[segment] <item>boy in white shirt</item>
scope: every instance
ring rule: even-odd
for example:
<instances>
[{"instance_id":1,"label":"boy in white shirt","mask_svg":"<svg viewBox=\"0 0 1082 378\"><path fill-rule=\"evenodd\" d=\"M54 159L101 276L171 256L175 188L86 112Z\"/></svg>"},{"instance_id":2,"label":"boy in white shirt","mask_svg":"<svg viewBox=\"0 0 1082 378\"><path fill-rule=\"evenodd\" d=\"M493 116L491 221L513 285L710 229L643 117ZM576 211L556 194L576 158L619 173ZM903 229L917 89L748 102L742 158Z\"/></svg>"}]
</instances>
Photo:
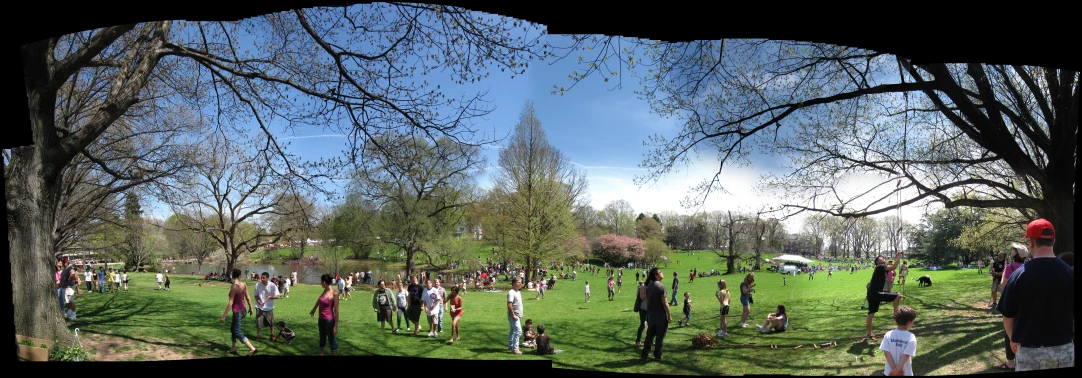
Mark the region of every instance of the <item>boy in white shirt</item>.
<instances>
[{"instance_id":1,"label":"boy in white shirt","mask_svg":"<svg viewBox=\"0 0 1082 378\"><path fill-rule=\"evenodd\" d=\"M913 326L916 315L915 311L907 306L899 306L894 317L897 324L897 328L886 333L881 344L880 349L884 351L885 361L884 374L888 376L913 376L912 365L912 359L916 352L916 338L910 331Z\"/></svg>"}]
</instances>

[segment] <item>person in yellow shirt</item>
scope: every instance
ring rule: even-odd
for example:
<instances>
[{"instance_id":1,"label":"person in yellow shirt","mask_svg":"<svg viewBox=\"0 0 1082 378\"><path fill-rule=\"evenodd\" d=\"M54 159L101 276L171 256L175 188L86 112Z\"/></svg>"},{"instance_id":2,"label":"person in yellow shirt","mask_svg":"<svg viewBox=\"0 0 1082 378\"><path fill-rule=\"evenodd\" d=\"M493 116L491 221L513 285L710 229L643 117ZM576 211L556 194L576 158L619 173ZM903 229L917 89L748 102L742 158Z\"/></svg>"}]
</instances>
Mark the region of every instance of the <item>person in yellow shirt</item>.
<instances>
[{"instance_id":1,"label":"person in yellow shirt","mask_svg":"<svg viewBox=\"0 0 1082 378\"><path fill-rule=\"evenodd\" d=\"M723 337L727 336L727 324L726 317L729 311L730 298L730 294L727 288L727 284L725 280L719 280L717 284L718 288L715 295L719 302L720 306L720 319L719 330L717 334L718 337Z\"/></svg>"}]
</instances>

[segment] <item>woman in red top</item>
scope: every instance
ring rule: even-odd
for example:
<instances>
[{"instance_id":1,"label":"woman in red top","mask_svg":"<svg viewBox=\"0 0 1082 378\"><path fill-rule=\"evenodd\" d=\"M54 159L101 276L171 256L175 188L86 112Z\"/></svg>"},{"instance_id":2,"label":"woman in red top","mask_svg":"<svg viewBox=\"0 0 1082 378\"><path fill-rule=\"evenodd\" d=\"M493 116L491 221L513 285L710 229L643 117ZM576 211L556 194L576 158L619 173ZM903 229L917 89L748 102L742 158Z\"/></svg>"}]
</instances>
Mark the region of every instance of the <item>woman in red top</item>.
<instances>
[{"instance_id":1,"label":"woman in red top","mask_svg":"<svg viewBox=\"0 0 1082 378\"><path fill-rule=\"evenodd\" d=\"M239 279L241 272L239 269L234 269L231 275L233 283L230 289L228 303L225 311L221 317L219 322L224 323L227 314L232 312L233 316L231 329L232 337L232 348L228 353L233 354L237 352L237 341L240 340L250 349L249 356L256 354L257 350L241 332L241 322L245 314L245 308L247 305L247 314L252 315L251 297L247 295L247 288L245 283Z\"/></svg>"},{"instance_id":2,"label":"woman in red top","mask_svg":"<svg viewBox=\"0 0 1082 378\"><path fill-rule=\"evenodd\" d=\"M339 311L339 295L334 291L330 289L334 278L328 274L321 275L321 283L324 289L310 313L314 317L318 308L320 315L317 322L320 336L320 356L324 355L325 349L329 337L329 342L331 346L332 354L337 356L337 350L336 336L338 327Z\"/></svg>"},{"instance_id":3,"label":"woman in red top","mask_svg":"<svg viewBox=\"0 0 1082 378\"><path fill-rule=\"evenodd\" d=\"M460 287L456 286L452 288L452 292L447 301L450 306L450 311L453 318L452 325L451 335L448 343L452 344L456 341L461 339L459 327L459 322L462 316L462 299L459 295Z\"/></svg>"}]
</instances>

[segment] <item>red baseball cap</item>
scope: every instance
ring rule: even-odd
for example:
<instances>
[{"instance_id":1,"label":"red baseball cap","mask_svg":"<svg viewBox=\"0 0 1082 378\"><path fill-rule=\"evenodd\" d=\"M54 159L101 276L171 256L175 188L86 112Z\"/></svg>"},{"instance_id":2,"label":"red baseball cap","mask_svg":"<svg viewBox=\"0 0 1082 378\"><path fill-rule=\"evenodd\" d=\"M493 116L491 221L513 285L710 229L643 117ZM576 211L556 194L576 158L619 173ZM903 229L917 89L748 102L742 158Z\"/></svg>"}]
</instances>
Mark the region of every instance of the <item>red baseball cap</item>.
<instances>
[{"instance_id":1,"label":"red baseball cap","mask_svg":"<svg viewBox=\"0 0 1082 378\"><path fill-rule=\"evenodd\" d=\"M1032 239L1055 239L1055 231L1053 225L1047 220L1042 218L1033 221L1028 224L1025 236L1025 238Z\"/></svg>"}]
</instances>

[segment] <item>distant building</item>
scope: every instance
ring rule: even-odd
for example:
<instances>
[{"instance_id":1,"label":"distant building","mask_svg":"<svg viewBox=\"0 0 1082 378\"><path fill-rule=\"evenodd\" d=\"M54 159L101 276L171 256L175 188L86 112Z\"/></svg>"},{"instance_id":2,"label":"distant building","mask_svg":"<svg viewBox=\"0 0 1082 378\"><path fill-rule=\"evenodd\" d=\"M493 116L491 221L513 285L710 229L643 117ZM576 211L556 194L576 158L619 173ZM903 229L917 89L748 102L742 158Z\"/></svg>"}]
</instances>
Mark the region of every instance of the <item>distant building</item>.
<instances>
[{"instance_id":1,"label":"distant building","mask_svg":"<svg viewBox=\"0 0 1082 378\"><path fill-rule=\"evenodd\" d=\"M820 252L816 246L816 238L806 234L791 234L786 236L785 253L786 254L805 256L815 256Z\"/></svg>"}]
</instances>

